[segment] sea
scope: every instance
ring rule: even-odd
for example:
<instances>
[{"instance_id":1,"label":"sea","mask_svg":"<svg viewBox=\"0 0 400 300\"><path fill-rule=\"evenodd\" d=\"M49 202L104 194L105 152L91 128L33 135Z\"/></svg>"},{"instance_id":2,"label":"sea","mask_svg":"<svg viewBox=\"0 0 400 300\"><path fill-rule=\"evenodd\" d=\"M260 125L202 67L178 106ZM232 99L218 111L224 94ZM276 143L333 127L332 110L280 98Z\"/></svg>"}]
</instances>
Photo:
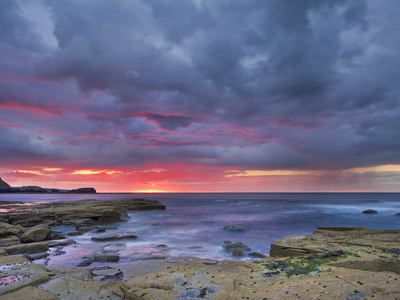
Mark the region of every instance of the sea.
<instances>
[{"instance_id":1,"label":"sea","mask_svg":"<svg viewBox=\"0 0 400 300\"><path fill-rule=\"evenodd\" d=\"M400 193L166 193L144 194L135 193L129 194L61 194L0 194L0 201L12 201L35 202L77 200L87 199L108 200L138 198L157 200L166 206L166 210L135 211L129 213L130 220L113 224L105 233L128 232L138 235L137 239L111 243L101 243L90 240L93 236L104 234L90 231L78 236L70 236L76 243L53 251L42 263L49 265L76 265L81 259L94 251L113 252L118 253L122 262L136 261L152 259L165 259L177 257L194 257L217 260L229 259L234 260L250 260L249 256L235 257L223 249L222 244L226 241L246 243L253 251L268 255L271 244L278 239L293 234L311 234L318 226L366 226L376 229L393 229L400 228L400 216L395 216L400 210ZM247 228L245 232L233 232L222 229L228 225L240 225ZM76 230L71 226L58 226L54 228L66 234ZM367 209L377 210L378 214L362 214Z\"/></svg>"}]
</instances>

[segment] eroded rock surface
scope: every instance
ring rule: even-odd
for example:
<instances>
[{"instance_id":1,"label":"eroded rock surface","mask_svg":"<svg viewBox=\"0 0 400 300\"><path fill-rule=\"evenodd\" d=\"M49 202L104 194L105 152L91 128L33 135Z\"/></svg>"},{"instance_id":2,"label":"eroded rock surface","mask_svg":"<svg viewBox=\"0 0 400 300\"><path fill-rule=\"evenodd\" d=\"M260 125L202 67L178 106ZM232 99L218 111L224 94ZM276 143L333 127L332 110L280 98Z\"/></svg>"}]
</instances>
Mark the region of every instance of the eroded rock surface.
<instances>
[{"instance_id":1,"label":"eroded rock surface","mask_svg":"<svg viewBox=\"0 0 400 300\"><path fill-rule=\"evenodd\" d=\"M14 225L20 224L25 227L29 227L37 225L41 223L45 223L51 226L63 224L66 225L75 225L92 224L95 222L107 222L120 221L128 218L127 211L132 210L140 210L165 209L165 206L155 200L135 199L109 200L102 201L91 199L90 200L68 201L45 202L41 203L19 204L5 204L0 206L3 211L0 214L0 222L5 222Z\"/></svg>"}]
</instances>

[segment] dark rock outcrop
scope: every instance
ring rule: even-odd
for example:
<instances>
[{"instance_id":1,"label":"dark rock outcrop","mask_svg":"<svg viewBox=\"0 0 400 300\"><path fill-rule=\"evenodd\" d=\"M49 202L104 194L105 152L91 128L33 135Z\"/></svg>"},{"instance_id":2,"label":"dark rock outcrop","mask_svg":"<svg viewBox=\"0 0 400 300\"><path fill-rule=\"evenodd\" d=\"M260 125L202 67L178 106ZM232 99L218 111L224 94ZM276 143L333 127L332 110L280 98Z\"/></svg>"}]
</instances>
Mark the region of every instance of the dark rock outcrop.
<instances>
[{"instance_id":1,"label":"dark rock outcrop","mask_svg":"<svg viewBox=\"0 0 400 300\"><path fill-rule=\"evenodd\" d=\"M11 186L0 178L0 188L10 188Z\"/></svg>"},{"instance_id":2,"label":"dark rock outcrop","mask_svg":"<svg viewBox=\"0 0 400 300\"><path fill-rule=\"evenodd\" d=\"M378 212L374 210L370 209L363 211L363 214L377 214Z\"/></svg>"},{"instance_id":3,"label":"dark rock outcrop","mask_svg":"<svg viewBox=\"0 0 400 300\"><path fill-rule=\"evenodd\" d=\"M243 232L247 230L248 229L244 226L240 225L226 225L228 226L224 226L223 229L227 231L238 232Z\"/></svg>"},{"instance_id":4,"label":"dark rock outcrop","mask_svg":"<svg viewBox=\"0 0 400 300\"><path fill-rule=\"evenodd\" d=\"M117 233L109 234L99 236L95 236L91 238L94 241L113 241L129 239L136 239L137 237L136 235L128 232L121 232Z\"/></svg>"}]
</instances>

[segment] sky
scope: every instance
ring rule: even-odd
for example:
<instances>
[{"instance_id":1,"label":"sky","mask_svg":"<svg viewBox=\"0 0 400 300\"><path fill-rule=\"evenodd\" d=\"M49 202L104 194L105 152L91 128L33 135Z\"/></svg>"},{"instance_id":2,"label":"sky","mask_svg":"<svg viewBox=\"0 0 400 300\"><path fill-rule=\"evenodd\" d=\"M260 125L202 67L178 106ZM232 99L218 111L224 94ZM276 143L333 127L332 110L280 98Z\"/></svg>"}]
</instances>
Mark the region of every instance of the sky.
<instances>
[{"instance_id":1,"label":"sky","mask_svg":"<svg viewBox=\"0 0 400 300\"><path fill-rule=\"evenodd\" d=\"M337 191L400 192L400 2L396 0L148 0L0 0L0 177L12 186L35 185L51 188L95 187L98 192L276 192Z\"/></svg>"}]
</instances>

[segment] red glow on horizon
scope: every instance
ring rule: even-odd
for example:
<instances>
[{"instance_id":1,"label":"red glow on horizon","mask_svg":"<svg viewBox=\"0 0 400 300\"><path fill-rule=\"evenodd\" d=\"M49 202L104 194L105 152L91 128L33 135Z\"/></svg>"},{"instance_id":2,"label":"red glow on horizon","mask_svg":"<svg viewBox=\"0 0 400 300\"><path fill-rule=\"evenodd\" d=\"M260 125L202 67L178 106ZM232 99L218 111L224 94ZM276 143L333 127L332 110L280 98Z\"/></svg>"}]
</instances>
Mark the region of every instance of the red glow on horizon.
<instances>
[{"instance_id":1,"label":"red glow on horizon","mask_svg":"<svg viewBox=\"0 0 400 300\"><path fill-rule=\"evenodd\" d=\"M362 192L375 192L370 189L368 184L353 186L350 182L333 190L330 181L325 182L323 177L312 175L297 175L241 176L230 176L234 172L223 167L219 167L178 164L169 164L161 167L157 165L137 167L129 169L115 168L100 169L96 168L78 168L47 166L49 167L27 167L27 169L2 171L1 177L12 186L22 186L33 185L45 188L68 189L74 189L84 187L94 187L98 193L111 193L115 192L128 193L196 193L207 192L222 193L237 192L249 193L266 192L277 193L281 192L298 193L311 193L334 192L339 193ZM236 174L242 174L238 170Z\"/></svg>"}]
</instances>

